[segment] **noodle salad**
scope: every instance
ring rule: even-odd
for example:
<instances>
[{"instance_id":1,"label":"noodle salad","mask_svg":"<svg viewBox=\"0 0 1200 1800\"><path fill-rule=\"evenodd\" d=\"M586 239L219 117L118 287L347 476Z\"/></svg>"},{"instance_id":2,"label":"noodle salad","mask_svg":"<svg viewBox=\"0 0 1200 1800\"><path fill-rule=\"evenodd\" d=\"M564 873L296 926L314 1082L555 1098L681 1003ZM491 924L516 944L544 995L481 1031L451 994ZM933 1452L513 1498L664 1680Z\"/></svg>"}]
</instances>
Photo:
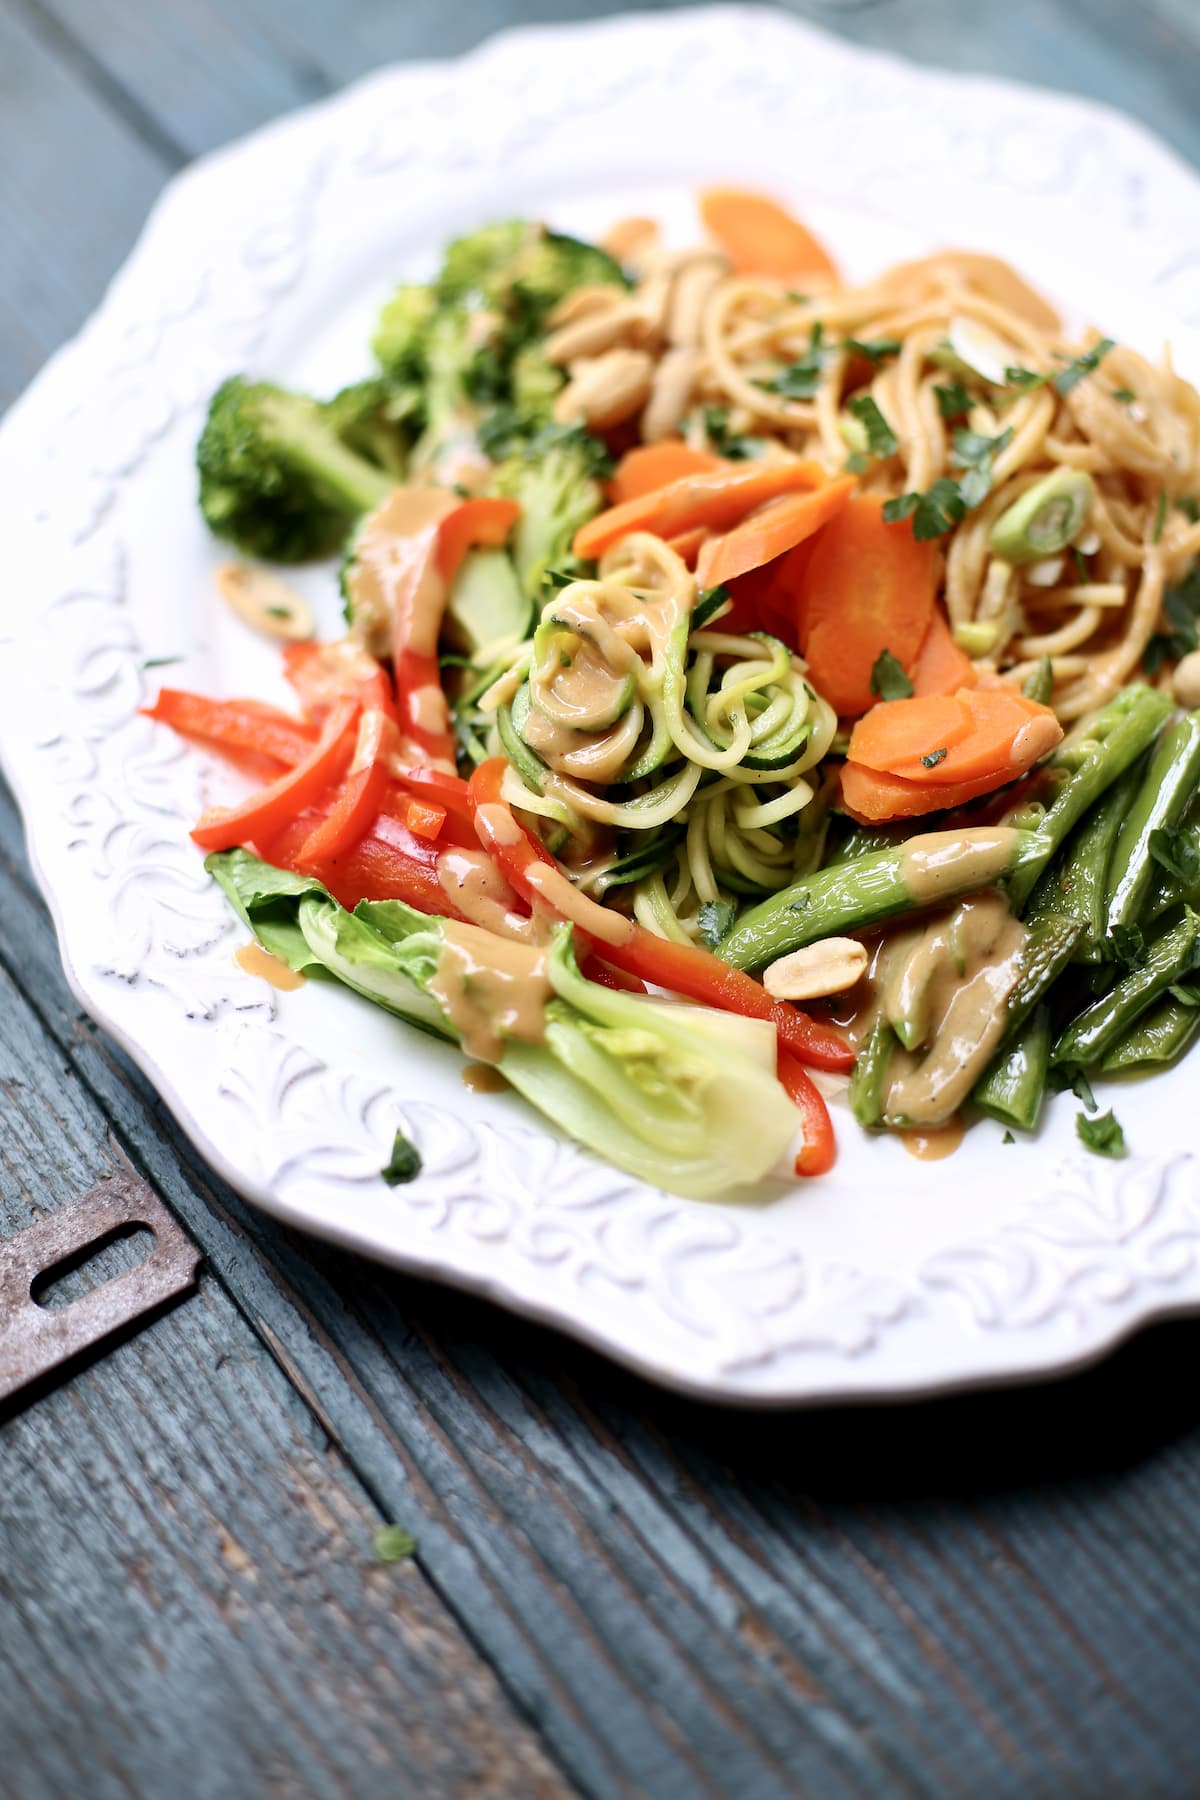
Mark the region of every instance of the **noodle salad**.
<instances>
[{"instance_id":1,"label":"noodle salad","mask_svg":"<svg viewBox=\"0 0 1200 1800\"><path fill-rule=\"evenodd\" d=\"M149 716L226 751L260 780L245 800L204 814L192 834L273 977L329 976L466 1054L581 1142L641 1177L681 1193L716 1197L785 1170L822 1175L836 1156L827 1098L843 1092L861 1128L897 1134L917 1155L944 1155L980 1115L1013 1132L1037 1129L1048 1093L1074 1088L1079 1139L1097 1154L1123 1154L1123 1130L1090 1083L1171 1066L1200 1032L1200 398L1183 377L1092 331L1074 341L1047 300L995 257L948 249L848 288L825 247L773 199L713 188L699 197L704 242L668 249L652 220L626 219L595 245L522 220L490 225L450 244L434 282L401 286L383 308L372 342L376 371L324 401L239 375L214 394L197 451L202 515L246 559L218 571L221 592L252 628L279 638L299 712L163 688ZM304 601L270 566L338 555L346 635L321 645ZM411 1179L420 1159L399 1140L384 1178Z\"/></svg>"}]
</instances>

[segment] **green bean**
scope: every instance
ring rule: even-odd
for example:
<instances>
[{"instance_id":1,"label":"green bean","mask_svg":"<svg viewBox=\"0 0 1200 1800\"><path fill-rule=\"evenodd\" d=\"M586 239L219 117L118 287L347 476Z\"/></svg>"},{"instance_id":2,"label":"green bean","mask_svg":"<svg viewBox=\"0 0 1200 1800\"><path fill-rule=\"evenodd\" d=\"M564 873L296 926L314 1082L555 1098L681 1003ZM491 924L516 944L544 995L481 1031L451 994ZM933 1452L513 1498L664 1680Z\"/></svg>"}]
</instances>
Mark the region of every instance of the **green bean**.
<instances>
[{"instance_id":1,"label":"green bean","mask_svg":"<svg viewBox=\"0 0 1200 1800\"><path fill-rule=\"evenodd\" d=\"M1027 924L1041 915L1069 915L1079 920L1083 929L1075 952L1077 960L1095 962L1101 958L1108 898L1107 878L1113 846L1142 781L1145 766L1141 759L1123 774L1084 817L1067 842L1060 858L1051 863L1034 890L1024 916Z\"/></svg>"},{"instance_id":2,"label":"green bean","mask_svg":"<svg viewBox=\"0 0 1200 1800\"><path fill-rule=\"evenodd\" d=\"M973 1091L972 1100L988 1115L1007 1125L1030 1131L1037 1126L1046 1092L1051 1040L1050 1012L1048 1006L1040 1005L1030 1014L1006 1048L998 1053Z\"/></svg>"},{"instance_id":3,"label":"green bean","mask_svg":"<svg viewBox=\"0 0 1200 1800\"><path fill-rule=\"evenodd\" d=\"M1163 734L1132 806L1122 826L1114 848L1108 877L1109 897L1105 928L1109 934L1118 926L1136 923L1157 869L1149 848L1152 831L1177 824L1193 797L1200 782L1200 711L1184 715Z\"/></svg>"},{"instance_id":4,"label":"green bean","mask_svg":"<svg viewBox=\"0 0 1200 1800\"><path fill-rule=\"evenodd\" d=\"M864 1129L881 1129L883 1125L884 1107L888 1068L897 1044L896 1036L889 1024L881 1019L874 1024L860 1048L849 1083L848 1098L854 1116Z\"/></svg>"},{"instance_id":5,"label":"green bean","mask_svg":"<svg viewBox=\"0 0 1200 1800\"><path fill-rule=\"evenodd\" d=\"M1181 921L1146 948L1142 961L1069 1023L1053 1046L1051 1061L1056 1065L1075 1063L1088 1068L1099 1063L1160 994L1196 968L1199 948L1197 937L1198 915L1187 908Z\"/></svg>"},{"instance_id":6,"label":"green bean","mask_svg":"<svg viewBox=\"0 0 1200 1800\"><path fill-rule=\"evenodd\" d=\"M949 902L1003 879L1029 854L1035 834L1002 827L918 835L896 849L875 852L818 871L765 900L745 914L719 946L718 955L737 968L756 969L797 948L827 936L858 930L920 906Z\"/></svg>"},{"instance_id":7,"label":"green bean","mask_svg":"<svg viewBox=\"0 0 1200 1800\"><path fill-rule=\"evenodd\" d=\"M1017 979L1006 1005L1006 1027L1000 1045L976 1085L972 1097L988 1111L993 1095L1008 1093L1016 1077L1017 1065L1010 1061L1022 1042L1029 1020L1069 964L1084 929L1077 919L1047 915L1026 922L1029 933ZM1047 1037L1047 1061L1050 1041Z\"/></svg>"},{"instance_id":8,"label":"green bean","mask_svg":"<svg viewBox=\"0 0 1200 1800\"><path fill-rule=\"evenodd\" d=\"M1200 1031L1200 1003L1186 1004L1168 994L1140 1018L1114 1045L1104 1058L1100 1068L1105 1074L1166 1068L1173 1065L1184 1054Z\"/></svg>"},{"instance_id":9,"label":"green bean","mask_svg":"<svg viewBox=\"0 0 1200 1800\"><path fill-rule=\"evenodd\" d=\"M1022 910L1040 876L1083 816L1149 746L1172 709L1170 698L1140 683L1125 689L1089 723L1086 733L1061 745L1048 764L1048 776L1056 791L1034 836L1034 844L1009 882L1009 894L1017 910Z\"/></svg>"}]
</instances>

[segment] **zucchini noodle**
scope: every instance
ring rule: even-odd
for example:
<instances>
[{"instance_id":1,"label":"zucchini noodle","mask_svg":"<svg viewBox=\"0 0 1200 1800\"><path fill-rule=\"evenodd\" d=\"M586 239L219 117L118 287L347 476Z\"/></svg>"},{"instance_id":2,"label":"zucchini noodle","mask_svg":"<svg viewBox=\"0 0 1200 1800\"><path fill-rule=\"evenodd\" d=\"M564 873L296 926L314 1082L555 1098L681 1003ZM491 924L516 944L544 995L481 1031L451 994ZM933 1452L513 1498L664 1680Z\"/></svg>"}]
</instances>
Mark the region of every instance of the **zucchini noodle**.
<instances>
[{"instance_id":1,"label":"zucchini noodle","mask_svg":"<svg viewBox=\"0 0 1200 1800\"><path fill-rule=\"evenodd\" d=\"M779 640L760 633L737 635L693 624L697 583L683 561L661 538L632 533L602 559L595 578L570 582L545 601L533 639L517 648L478 704L483 715L494 714L498 744L508 757L503 797L534 823L577 884L629 907L646 928L685 943L701 935L700 906L731 896L763 896L785 887L809 866L823 806L804 824L819 788L809 779L832 744L837 718L806 680L804 662Z\"/></svg>"}]
</instances>

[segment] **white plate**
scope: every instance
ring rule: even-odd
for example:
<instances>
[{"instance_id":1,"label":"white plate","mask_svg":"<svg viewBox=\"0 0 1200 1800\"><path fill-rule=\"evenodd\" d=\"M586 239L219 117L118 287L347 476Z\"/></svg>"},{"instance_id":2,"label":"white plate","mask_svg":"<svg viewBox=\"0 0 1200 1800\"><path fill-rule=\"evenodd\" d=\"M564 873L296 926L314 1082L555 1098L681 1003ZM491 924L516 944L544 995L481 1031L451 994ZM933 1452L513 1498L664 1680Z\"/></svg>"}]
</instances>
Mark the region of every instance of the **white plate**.
<instances>
[{"instance_id":1,"label":"white plate","mask_svg":"<svg viewBox=\"0 0 1200 1800\"><path fill-rule=\"evenodd\" d=\"M145 661L182 654L164 678L208 691L281 695L276 658L213 601L214 552L194 509L191 453L204 401L220 376L240 366L319 386L359 374L373 310L397 277L429 270L446 236L491 216L527 212L585 232L629 210L659 212L686 236L692 190L705 177L743 178L787 193L856 275L945 241L1005 252L1074 311L1153 351L1170 330L1183 367L1200 374L1200 182L1126 120L1082 102L923 71L852 49L769 10L718 8L505 35L460 63L391 69L196 166L170 187L96 318L42 375L0 432L7 588L0 623L0 751L21 802L74 991L147 1071L196 1143L235 1186L283 1219L387 1261L474 1289L577 1334L656 1379L705 1396L751 1403L912 1394L1055 1371L1092 1358L1147 1318L1200 1304L1200 1203L1189 1109L1199 1064L1116 1096L1133 1155L1115 1164L1079 1152L1071 1097L1058 1098L1036 1143L1011 1147L985 1122L949 1162L919 1165L894 1141L867 1141L838 1109L842 1154L834 1176L741 1205L699 1205L649 1190L550 1134L515 1097L467 1094L458 1058L339 990L277 995L233 965L239 931L186 837L199 805L229 777L135 711L162 679ZM420 1145L425 1170L411 1186L389 1190L377 1176L398 1124ZM328 631L337 623L332 583L324 572L304 577Z\"/></svg>"}]
</instances>

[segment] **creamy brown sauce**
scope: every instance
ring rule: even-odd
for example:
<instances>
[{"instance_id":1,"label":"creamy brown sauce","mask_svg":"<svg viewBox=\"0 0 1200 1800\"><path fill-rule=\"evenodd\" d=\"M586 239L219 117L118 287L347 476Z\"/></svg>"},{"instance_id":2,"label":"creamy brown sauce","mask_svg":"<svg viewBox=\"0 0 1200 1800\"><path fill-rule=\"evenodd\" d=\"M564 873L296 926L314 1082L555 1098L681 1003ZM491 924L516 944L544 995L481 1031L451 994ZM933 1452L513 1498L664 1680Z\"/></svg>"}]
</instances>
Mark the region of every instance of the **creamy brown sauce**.
<instances>
[{"instance_id":1,"label":"creamy brown sauce","mask_svg":"<svg viewBox=\"0 0 1200 1800\"><path fill-rule=\"evenodd\" d=\"M615 724L602 731L591 733L570 729L545 717L535 709L531 709L524 731L525 740L554 770L581 779L607 785L614 779L636 747L644 717L644 707L636 702Z\"/></svg>"},{"instance_id":2,"label":"creamy brown sauce","mask_svg":"<svg viewBox=\"0 0 1200 1800\"><path fill-rule=\"evenodd\" d=\"M909 1048L895 1053L889 1075L884 1114L897 1122L921 1126L941 1125L965 1102L1002 1036L1006 1021L1005 1003L1016 981L1027 934L1000 896L984 895L964 900L950 914L931 920L917 943L890 963L882 987L882 1010Z\"/></svg>"},{"instance_id":3,"label":"creamy brown sauce","mask_svg":"<svg viewBox=\"0 0 1200 1800\"><path fill-rule=\"evenodd\" d=\"M555 867L539 862L528 870L526 877L538 896L556 913L571 920L588 934L612 945L627 943L634 933L634 921L598 904L579 891L562 871Z\"/></svg>"},{"instance_id":4,"label":"creamy brown sauce","mask_svg":"<svg viewBox=\"0 0 1200 1800\"><path fill-rule=\"evenodd\" d=\"M401 641L421 655L435 656L447 591L436 562L437 532L441 520L459 504L456 496L441 489L399 486L363 521L356 538L356 555L347 577L355 638L375 656L388 656L394 642Z\"/></svg>"},{"instance_id":5,"label":"creamy brown sauce","mask_svg":"<svg viewBox=\"0 0 1200 1800\"><path fill-rule=\"evenodd\" d=\"M538 1044L544 1035L545 1006L552 993L544 950L498 937L473 925L449 921L444 924L442 950L429 989L461 1036L464 1051L482 1063L497 1063L503 1057L505 1038Z\"/></svg>"},{"instance_id":6,"label":"creamy brown sauce","mask_svg":"<svg viewBox=\"0 0 1200 1800\"><path fill-rule=\"evenodd\" d=\"M948 891L961 891L964 886L983 887L998 879L1010 866L1020 836L1014 829L1006 827L976 827L957 832L918 835L902 846L900 870L916 906L935 904L947 897Z\"/></svg>"},{"instance_id":7,"label":"creamy brown sauce","mask_svg":"<svg viewBox=\"0 0 1200 1800\"><path fill-rule=\"evenodd\" d=\"M894 928L872 938L872 959L867 978L826 1011L831 1020L846 1030L854 1046L860 1046L874 1023L881 1018L891 1024L902 1044L892 1054L883 1102L884 1117L893 1127L912 1127L925 1135L949 1122L966 1100L997 1046L1006 1026L1006 1003L1018 977L1027 934L998 893L976 894L915 924Z\"/></svg>"},{"instance_id":8,"label":"creamy brown sauce","mask_svg":"<svg viewBox=\"0 0 1200 1800\"><path fill-rule=\"evenodd\" d=\"M492 859L483 851L453 847L442 852L437 859L437 872L440 885L455 909L465 920L488 932L520 942L543 943L550 925L544 915L524 916L517 909L517 897Z\"/></svg>"},{"instance_id":9,"label":"creamy brown sauce","mask_svg":"<svg viewBox=\"0 0 1200 1800\"><path fill-rule=\"evenodd\" d=\"M500 1070L492 1064L484 1063L470 1063L461 1070L462 1083L468 1090L478 1093L494 1093L502 1091L508 1087L508 1082Z\"/></svg>"},{"instance_id":10,"label":"creamy brown sauce","mask_svg":"<svg viewBox=\"0 0 1200 1800\"><path fill-rule=\"evenodd\" d=\"M965 1133L965 1124L961 1117L954 1117L945 1124L937 1128L903 1130L897 1133L907 1152L916 1159L924 1161L939 1161L952 1154L961 1146Z\"/></svg>"},{"instance_id":11,"label":"creamy brown sauce","mask_svg":"<svg viewBox=\"0 0 1200 1800\"><path fill-rule=\"evenodd\" d=\"M279 991L291 991L303 986L307 978L303 974L292 970L288 965L254 941L240 947L234 954L234 961L246 973L263 979Z\"/></svg>"}]
</instances>

